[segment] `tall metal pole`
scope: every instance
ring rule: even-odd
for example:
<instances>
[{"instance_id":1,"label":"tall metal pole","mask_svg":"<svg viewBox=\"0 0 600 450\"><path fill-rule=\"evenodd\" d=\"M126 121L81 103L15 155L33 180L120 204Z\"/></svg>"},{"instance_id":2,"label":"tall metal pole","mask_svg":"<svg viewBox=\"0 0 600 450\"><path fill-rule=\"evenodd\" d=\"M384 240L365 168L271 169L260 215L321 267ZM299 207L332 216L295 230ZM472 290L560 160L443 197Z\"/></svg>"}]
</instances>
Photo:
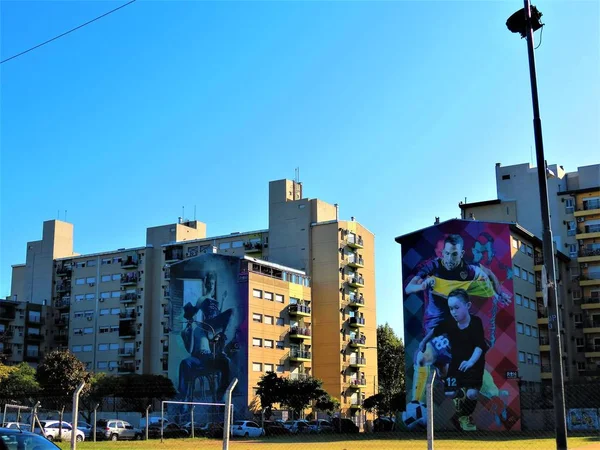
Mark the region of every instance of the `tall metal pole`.
<instances>
[{"instance_id":1,"label":"tall metal pole","mask_svg":"<svg viewBox=\"0 0 600 450\"><path fill-rule=\"evenodd\" d=\"M559 314L555 267L554 248L550 220L550 214L547 183L547 168L544 154L541 123L538 96L534 49L534 39L531 15L530 0L524 0L524 7L527 31L527 42L532 99L534 119L533 120L541 211L543 230L543 254L547 277L548 305L548 323L550 342L550 357L552 376L552 387L555 416L556 450L567 450L567 432L564 393L564 383L560 326L561 322Z\"/></svg>"}]
</instances>

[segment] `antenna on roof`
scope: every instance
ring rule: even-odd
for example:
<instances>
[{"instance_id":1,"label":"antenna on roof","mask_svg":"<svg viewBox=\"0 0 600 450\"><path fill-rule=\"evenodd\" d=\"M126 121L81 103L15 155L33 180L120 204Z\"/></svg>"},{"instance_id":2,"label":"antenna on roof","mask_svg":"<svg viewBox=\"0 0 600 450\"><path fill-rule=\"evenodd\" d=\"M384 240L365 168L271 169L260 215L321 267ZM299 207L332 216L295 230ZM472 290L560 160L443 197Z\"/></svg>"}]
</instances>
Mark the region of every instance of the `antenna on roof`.
<instances>
[{"instance_id":1,"label":"antenna on roof","mask_svg":"<svg viewBox=\"0 0 600 450\"><path fill-rule=\"evenodd\" d=\"M64 219L65 223L67 220L67 210L65 210L65 214Z\"/></svg>"},{"instance_id":2,"label":"antenna on roof","mask_svg":"<svg viewBox=\"0 0 600 450\"><path fill-rule=\"evenodd\" d=\"M194 205L194 221L196 221L196 205Z\"/></svg>"},{"instance_id":3,"label":"antenna on roof","mask_svg":"<svg viewBox=\"0 0 600 450\"><path fill-rule=\"evenodd\" d=\"M186 207L182 206L182 220L185 221L185 208Z\"/></svg>"}]
</instances>

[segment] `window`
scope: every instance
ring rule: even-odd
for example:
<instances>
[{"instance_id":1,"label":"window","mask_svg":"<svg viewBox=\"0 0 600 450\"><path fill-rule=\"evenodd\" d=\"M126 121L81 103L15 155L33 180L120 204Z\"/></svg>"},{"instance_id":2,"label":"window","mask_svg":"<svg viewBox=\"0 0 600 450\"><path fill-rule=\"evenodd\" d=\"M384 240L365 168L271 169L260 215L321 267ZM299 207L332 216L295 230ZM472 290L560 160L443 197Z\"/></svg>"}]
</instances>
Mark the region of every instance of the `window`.
<instances>
[{"instance_id":1,"label":"window","mask_svg":"<svg viewBox=\"0 0 600 450\"><path fill-rule=\"evenodd\" d=\"M92 334L93 332L93 328L89 327L87 327L83 329L83 334Z\"/></svg>"},{"instance_id":2,"label":"window","mask_svg":"<svg viewBox=\"0 0 600 450\"><path fill-rule=\"evenodd\" d=\"M569 198L565 199L565 211L568 215L569 214L574 212L574 199L572 198Z\"/></svg>"},{"instance_id":3,"label":"window","mask_svg":"<svg viewBox=\"0 0 600 450\"><path fill-rule=\"evenodd\" d=\"M94 311L92 310L86 310L84 314L86 318L89 317L93 317L94 313Z\"/></svg>"},{"instance_id":4,"label":"window","mask_svg":"<svg viewBox=\"0 0 600 450\"><path fill-rule=\"evenodd\" d=\"M98 344L98 351L108 351L108 347L109 348L108 344Z\"/></svg>"},{"instance_id":5,"label":"window","mask_svg":"<svg viewBox=\"0 0 600 450\"><path fill-rule=\"evenodd\" d=\"M107 282L111 281L111 276L110 274L108 275L102 275L101 278L101 282Z\"/></svg>"},{"instance_id":6,"label":"window","mask_svg":"<svg viewBox=\"0 0 600 450\"><path fill-rule=\"evenodd\" d=\"M84 353L85 352L91 352L93 348L91 344L89 345L83 345L82 349Z\"/></svg>"},{"instance_id":7,"label":"window","mask_svg":"<svg viewBox=\"0 0 600 450\"><path fill-rule=\"evenodd\" d=\"M117 343L113 343L109 345L109 350L118 350L119 348L119 344ZM127 345L126 346L127 348ZM133 347L132 348L133 350Z\"/></svg>"},{"instance_id":8,"label":"window","mask_svg":"<svg viewBox=\"0 0 600 450\"><path fill-rule=\"evenodd\" d=\"M569 253L571 258L573 258L577 257L578 253L577 248L577 244L570 244L569 247Z\"/></svg>"},{"instance_id":9,"label":"window","mask_svg":"<svg viewBox=\"0 0 600 450\"><path fill-rule=\"evenodd\" d=\"M253 338L252 343L254 348L255 347L262 347L262 339L258 338Z\"/></svg>"},{"instance_id":10,"label":"window","mask_svg":"<svg viewBox=\"0 0 600 450\"><path fill-rule=\"evenodd\" d=\"M260 323L262 322L262 314L254 313L253 312L252 319L253 317L253 322Z\"/></svg>"},{"instance_id":11,"label":"window","mask_svg":"<svg viewBox=\"0 0 600 450\"><path fill-rule=\"evenodd\" d=\"M576 221L570 221L568 222L567 223L567 235L569 236L573 236L575 235L577 230L576 227Z\"/></svg>"},{"instance_id":12,"label":"window","mask_svg":"<svg viewBox=\"0 0 600 450\"><path fill-rule=\"evenodd\" d=\"M520 248L518 249L522 252L520 253L526 254L527 252L527 247L525 243L521 242Z\"/></svg>"},{"instance_id":13,"label":"window","mask_svg":"<svg viewBox=\"0 0 600 450\"><path fill-rule=\"evenodd\" d=\"M574 314L574 323L582 323L582 314L578 313L579 314Z\"/></svg>"},{"instance_id":14,"label":"window","mask_svg":"<svg viewBox=\"0 0 600 450\"><path fill-rule=\"evenodd\" d=\"M119 315L120 313L120 308L112 308L111 311L111 315Z\"/></svg>"},{"instance_id":15,"label":"window","mask_svg":"<svg viewBox=\"0 0 600 450\"><path fill-rule=\"evenodd\" d=\"M525 335L527 336L531 336L531 326L529 325L525 325Z\"/></svg>"},{"instance_id":16,"label":"window","mask_svg":"<svg viewBox=\"0 0 600 450\"><path fill-rule=\"evenodd\" d=\"M72 348L72 352L75 353L81 352L82 350L82 346L80 345L74 345Z\"/></svg>"},{"instance_id":17,"label":"window","mask_svg":"<svg viewBox=\"0 0 600 450\"><path fill-rule=\"evenodd\" d=\"M255 372L262 372L262 363L258 363L254 362L252 364L252 370Z\"/></svg>"},{"instance_id":18,"label":"window","mask_svg":"<svg viewBox=\"0 0 600 450\"><path fill-rule=\"evenodd\" d=\"M101 370L104 369L108 368L106 367L108 366L106 361L98 361L97 364L97 368Z\"/></svg>"},{"instance_id":19,"label":"window","mask_svg":"<svg viewBox=\"0 0 600 450\"><path fill-rule=\"evenodd\" d=\"M105 299L111 298L110 297L110 292L106 291L108 292L101 292L100 294L100 298Z\"/></svg>"},{"instance_id":20,"label":"window","mask_svg":"<svg viewBox=\"0 0 600 450\"><path fill-rule=\"evenodd\" d=\"M121 294L121 292L119 291L112 291L111 293L111 297L114 298L120 298Z\"/></svg>"},{"instance_id":21,"label":"window","mask_svg":"<svg viewBox=\"0 0 600 450\"><path fill-rule=\"evenodd\" d=\"M274 341L273 340L265 339L264 342L264 347L267 348L273 348Z\"/></svg>"},{"instance_id":22,"label":"window","mask_svg":"<svg viewBox=\"0 0 600 450\"><path fill-rule=\"evenodd\" d=\"M76 295L75 298L76 302L78 302L84 300L85 296L81 294L80 295Z\"/></svg>"},{"instance_id":23,"label":"window","mask_svg":"<svg viewBox=\"0 0 600 450\"><path fill-rule=\"evenodd\" d=\"M273 301L273 293L269 292L266 292L265 290L264 295L264 299L267 300Z\"/></svg>"},{"instance_id":24,"label":"window","mask_svg":"<svg viewBox=\"0 0 600 450\"><path fill-rule=\"evenodd\" d=\"M232 242L232 248L241 248L243 245L243 241L236 241Z\"/></svg>"},{"instance_id":25,"label":"window","mask_svg":"<svg viewBox=\"0 0 600 450\"><path fill-rule=\"evenodd\" d=\"M257 289L253 289L253 297L256 298L262 298L262 291Z\"/></svg>"},{"instance_id":26,"label":"window","mask_svg":"<svg viewBox=\"0 0 600 450\"><path fill-rule=\"evenodd\" d=\"M265 315L264 318L264 323L270 325L274 324L273 323L274 318L273 316L269 316Z\"/></svg>"},{"instance_id":27,"label":"window","mask_svg":"<svg viewBox=\"0 0 600 450\"><path fill-rule=\"evenodd\" d=\"M540 360L539 355L535 354L533 356L533 362L535 365L539 365L540 364Z\"/></svg>"},{"instance_id":28,"label":"window","mask_svg":"<svg viewBox=\"0 0 600 450\"><path fill-rule=\"evenodd\" d=\"M285 369L284 365L277 365L276 368L276 372L278 373L282 373L286 370Z\"/></svg>"},{"instance_id":29,"label":"window","mask_svg":"<svg viewBox=\"0 0 600 450\"><path fill-rule=\"evenodd\" d=\"M521 294L515 294L515 299L517 300L515 300L517 305L522 305L523 302Z\"/></svg>"},{"instance_id":30,"label":"window","mask_svg":"<svg viewBox=\"0 0 600 450\"><path fill-rule=\"evenodd\" d=\"M525 308L529 308L530 299L526 297L523 297L523 305Z\"/></svg>"},{"instance_id":31,"label":"window","mask_svg":"<svg viewBox=\"0 0 600 450\"><path fill-rule=\"evenodd\" d=\"M276 294L275 297L275 301L282 303L284 303L284 296L279 294Z\"/></svg>"},{"instance_id":32,"label":"window","mask_svg":"<svg viewBox=\"0 0 600 450\"><path fill-rule=\"evenodd\" d=\"M533 255L533 250L532 246L528 245L527 246L527 255L532 257Z\"/></svg>"},{"instance_id":33,"label":"window","mask_svg":"<svg viewBox=\"0 0 600 450\"><path fill-rule=\"evenodd\" d=\"M274 372L274 365L272 364L265 364L264 366L265 372Z\"/></svg>"},{"instance_id":34,"label":"window","mask_svg":"<svg viewBox=\"0 0 600 450\"><path fill-rule=\"evenodd\" d=\"M523 362L524 364L525 360L525 353L521 351L520 350L518 355L519 359L519 362Z\"/></svg>"},{"instance_id":35,"label":"window","mask_svg":"<svg viewBox=\"0 0 600 450\"><path fill-rule=\"evenodd\" d=\"M524 332L524 330L523 323L517 322L517 331L519 334L523 334Z\"/></svg>"},{"instance_id":36,"label":"window","mask_svg":"<svg viewBox=\"0 0 600 450\"><path fill-rule=\"evenodd\" d=\"M513 248L518 249L519 243L519 241L517 239L513 238L512 240L512 244Z\"/></svg>"},{"instance_id":37,"label":"window","mask_svg":"<svg viewBox=\"0 0 600 450\"><path fill-rule=\"evenodd\" d=\"M94 277L87 277L86 279L86 283L91 284L95 283L96 282L96 278Z\"/></svg>"},{"instance_id":38,"label":"window","mask_svg":"<svg viewBox=\"0 0 600 450\"><path fill-rule=\"evenodd\" d=\"M538 338L538 329L537 327L533 327L531 328L532 336L533 337Z\"/></svg>"},{"instance_id":39,"label":"window","mask_svg":"<svg viewBox=\"0 0 600 450\"><path fill-rule=\"evenodd\" d=\"M85 298L87 299L85 300L94 300L95 298L95 294L91 293L87 293L89 294L86 294Z\"/></svg>"},{"instance_id":40,"label":"window","mask_svg":"<svg viewBox=\"0 0 600 450\"><path fill-rule=\"evenodd\" d=\"M584 371L586 368L585 362L577 362L577 369L580 371Z\"/></svg>"},{"instance_id":41,"label":"window","mask_svg":"<svg viewBox=\"0 0 600 450\"><path fill-rule=\"evenodd\" d=\"M278 326L282 326L286 325L284 323L284 319L280 317L279 316L276 320L276 325Z\"/></svg>"},{"instance_id":42,"label":"window","mask_svg":"<svg viewBox=\"0 0 600 450\"><path fill-rule=\"evenodd\" d=\"M74 312L74 319L83 318L84 314L83 315L83 311L76 311L78 312Z\"/></svg>"},{"instance_id":43,"label":"window","mask_svg":"<svg viewBox=\"0 0 600 450\"><path fill-rule=\"evenodd\" d=\"M121 263L122 261L122 257L114 257L113 259L113 263L116 264Z\"/></svg>"},{"instance_id":44,"label":"window","mask_svg":"<svg viewBox=\"0 0 600 450\"><path fill-rule=\"evenodd\" d=\"M284 349L284 341L276 341L276 348L279 349Z\"/></svg>"},{"instance_id":45,"label":"window","mask_svg":"<svg viewBox=\"0 0 600 450\"><path fill-rule=\"evenodd\" d=\"M101 261L101 265L105 265L110 264L112 263L112 259L110 258L103 258Z\"/></svg>"},{"instance_id":46,"label":"window","mask_svg":"<svg viewBox=\"0 0 600 450\"><path fill-rule=\"evenodd\" d=\"M100 326L99 328L99 332L100 334L109 333L110 329L108 326Z\"/></svg>"},{"instance_id":47,"label":"window","mask_svg":"<svg viewBox=\"0 0 600 450\"><path fill-rule=\"evenodd\" d=\"M110 326L110 332L118 332L119 330L119 326L117 325L112 325L114 326Z\"/></svg>"},{"instance_id":48,"label":"window","mask_svg":"<svg viewBox=\"0 0 600 450\"><path fill-rule=\"evenodd\" d=\"M529 306L530 309L535 311L536 309L536 302L534 301L530 301Z\"/></svg>"},{"instance_id":49,"label":"window","mask_svg":"<svg viewBox=\"0 0 600 450\"><path fill-rule=\"evenodd\" d=\"M576 345L578 349L584 347L584 338L576 338Z\"/></svg>"},{"instance_id":50,"label":"window","mask_svg":"<svg viewBox=\"0 0 600 450\"><path fill-rule=\"evenodd\" d=\"M572 295L573 299L580 299L581 297L581 291L579 290L573 290Z\"/></svg>"},{"instance_id":51,"label":"window","mask_svg":"<svg viewBox=\"0 0 600 450\"><path fill-rule=\"evenodd\" d=\"M96 262L96 260L88 260L86 263L87 267L92 267L97 265Z\"/></svg>"},{"instance_id":52,"label":"window","mask_svg":"<svg viewBox=\"0 0 600 450\"><path fill-rule=\"evenodd\" d=\"M223 242L219 244L219 249L221 250L225 250L231 248L231 243L229 242Z\"/></svg>"},{"instance_id":53,"label":"window","mask_svg":"<svg viewBox=\"0 0 600 450\"><path fill-rule=\"evenodd\" d=\"M502 175L501 179L504 180L510 180L510 174L506 174Z\"/></svg>"},{"instance_id":54,"label":"window","mask_svg":"<svg viewBox=\"0 0 600 450\"><path fill-rule=\"evenodd\" d=\"M75 265L76 268L84 268L85 266L85 262L76 262Z\"/></svg>"},{"instance_id":55,"label":"window","mask_svg":"<svg viewBox=\"0 0 600 450\"><path fill-rule=\"evenodd\" d=\"M533 354L529 353L527 353L527 363L529 364L533 364Z\"/></svg>"},{"instance_id":56,"label":"window","mask_svg":"<svg viewBox=\"0 0 600 450\"><path fill-rule=\"evenodd\" d=\"M115 281L120 281L121 277L121 275L119 274L112 274L112 280Z\"/></svg>"},{"instance_id":57,"label":"window","mask_svg":"<svg viewBox=\"0 0 600 450\"><path fill-rule=\"evenodd\" d=\"M533 273L529 272L528 273L528 280L531 284L535 284L535 278Z\"/></svg>"},{"instance_id":58,"label":"window","mask_svg":"<svg viewBox=\"0 0 600 450\"><path fill-rule=\"evenodd\" d=\"M516 277L520 277L520 267L516 265L515 264L513 268L514 276Z\"/></svg>"},{"instance_id":59,"label":"window","mask_svg":"<svg viewBox=\"0 0 600 450\"><path fill-rule=\"evenodd\" d=\"M521 278L526 281L527 281L528 277L528 272L526 270L522 269L521 272Z\"/></svg>"},{"instance_id":60,"label":"window","mask_svg":"<svg viewBox=\"0 0 600 450\"><path fill-rule=\"evenodd\" d=\"M85 283L85 278L77 278L76 281L76 285L84 285Z\"/></svg>"}]
</instances>

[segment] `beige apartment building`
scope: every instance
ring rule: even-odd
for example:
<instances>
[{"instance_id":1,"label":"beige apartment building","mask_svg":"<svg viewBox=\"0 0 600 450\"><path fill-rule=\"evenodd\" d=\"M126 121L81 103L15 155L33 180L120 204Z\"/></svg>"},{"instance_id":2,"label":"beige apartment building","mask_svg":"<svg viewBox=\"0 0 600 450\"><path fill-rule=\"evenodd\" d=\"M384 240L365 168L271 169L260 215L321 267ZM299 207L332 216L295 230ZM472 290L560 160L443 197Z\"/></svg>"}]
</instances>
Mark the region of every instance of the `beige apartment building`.
<instances>
[{"instance_id":1,"label":"beige apartment building","mask_svg":"<svg viewBox=\"0 0 600 450\"><path fill-rule=\"evenodd\" d=\"M563 335L564 368L568 379L572 381L593 380L600 376L600 165L581 167L575 172L566 172L562 166L550 165L549 170L549 201L552 219L552 228L555 245L560 261L564 261L557 274L560 288L559 297ZM536 169L528 164L503 167L497 163L496 172L499 199L473 203L459 204L463 218L519 223L540 238L542 229ZM549 348L547 334L547 317L538 318L540 328L539 351L541 355L542 370L541 379L550 379ZM536 274L540 273L543 262L540 243L536 258ZM537 294L539 299L541 295L539 288Z\"/></svg>"},{"instance_id":2,"label":"beige apartment building","mask_svg":"<svg viewBox=\"0 0 600 450\"><path fill-rule=\"evenodd\" d=\"M268 229L208 237L205 223L181 219L176 223L146 229L146 246L82 255L73 252L73 224L55 220L44 222L42 240L28 243L26 263L13 266L11 296L0 302L0 351L7 363L39 362L45 352L55 348L69 348L92 370L117 374L136 373L169 374L169 353L174 314L170 305L170 266L178 262L209 253L251 259L261 271L249 270L252 289L285 298L285 302L264 303L251 296L250 308L263 317L262 323L249 316L249 391L261 374L273 368L293 377L309 374L322 379L329 393L341 401L343 415L360 416L362 400L376 392L377 379L374 235L353 219L349 221L338 220L338 206L303 197L301 183L289 180L278 180L269 183L269 225ZM284 329L268 327L264 316L283 319ZM290 281L279 280L262 270L290 273ZM308 280L301 293L291 277ZM277 345L273 352L264 348L265 341ZM262 372L253 371L253 363L262 364ZM254 338L262 340L263 347L252 345Z\"/></svg>"}]
</instances>

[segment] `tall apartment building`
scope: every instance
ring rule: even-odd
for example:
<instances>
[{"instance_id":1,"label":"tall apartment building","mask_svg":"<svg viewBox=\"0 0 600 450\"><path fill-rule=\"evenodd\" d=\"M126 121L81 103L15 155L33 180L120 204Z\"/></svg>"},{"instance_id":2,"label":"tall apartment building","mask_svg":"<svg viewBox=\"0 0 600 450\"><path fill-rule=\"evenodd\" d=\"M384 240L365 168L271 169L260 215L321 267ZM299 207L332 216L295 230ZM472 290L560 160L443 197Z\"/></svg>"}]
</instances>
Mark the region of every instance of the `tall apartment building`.
<instances>
[{"instance_id":1,"label":"tall apartment building","mask_svg":"<svg viewBox=\"0 0 600 450\"><path fill-rule=\"evenodd\" d=\"M172 374L174 361L171 352L178 318L171 301L171 268L178 263L207 254L224 255L251 262L250 283L268 285L276 280L284 285L256 290L277 300L273 303L258 301L253 289L249 308L267 320L275 320L278 329L249 315L249 339L261 339L263 347L250 347L252 355L271 350L257 350L274 342L278 351L283 344L286 358L274 360L256 356L249 367L250 390L258 376L253 369L261 363L263 373L272 366L294 377L309 374L322 379L328 392L342 401L342 414L355 415L361 408L362 399L375 393L377 379L374 250L374 235L357 222L339 220L337 205L302 197L302 184L287 179L269 183L269 229L207 237L205 223L181 219L176 223L146 229L146 246L84 255L73 253L73 225L56 220L45 222L43 240L28 243L27 263L13 266L11 297L0 302L0 309L7 312L0 320L0 347L9 363L20 362L29 354L31 362L38 362L46 351L55 348L69 348L92 370L119 373L141 373Z\"/></svg>"},{"instance_id":2,"label":"tall apartment building","mask_svg":"<svg viewBox=\"0 0 600 450\"><path fill-rule=\"evenodd\" d=\"M600 376L600 165L581 167L575 172L565 172L562 166L553 165L548 167L551 174L548 178L551 224L556 250L570 257L566 273L557 275L566 291L558 294L562 312L562 321L566 323L564 340L567 374L571 380L582 380ZM463 218L473 217L479 220L493 220L519 223L540 238L542 229L537 181L537 169L525 164L503 167L497 163L496 176L498 199L474 203L460 204ZM545 353L550 350L545 339L540 339L540 350Z\"/></svg>"}]
</instances>

